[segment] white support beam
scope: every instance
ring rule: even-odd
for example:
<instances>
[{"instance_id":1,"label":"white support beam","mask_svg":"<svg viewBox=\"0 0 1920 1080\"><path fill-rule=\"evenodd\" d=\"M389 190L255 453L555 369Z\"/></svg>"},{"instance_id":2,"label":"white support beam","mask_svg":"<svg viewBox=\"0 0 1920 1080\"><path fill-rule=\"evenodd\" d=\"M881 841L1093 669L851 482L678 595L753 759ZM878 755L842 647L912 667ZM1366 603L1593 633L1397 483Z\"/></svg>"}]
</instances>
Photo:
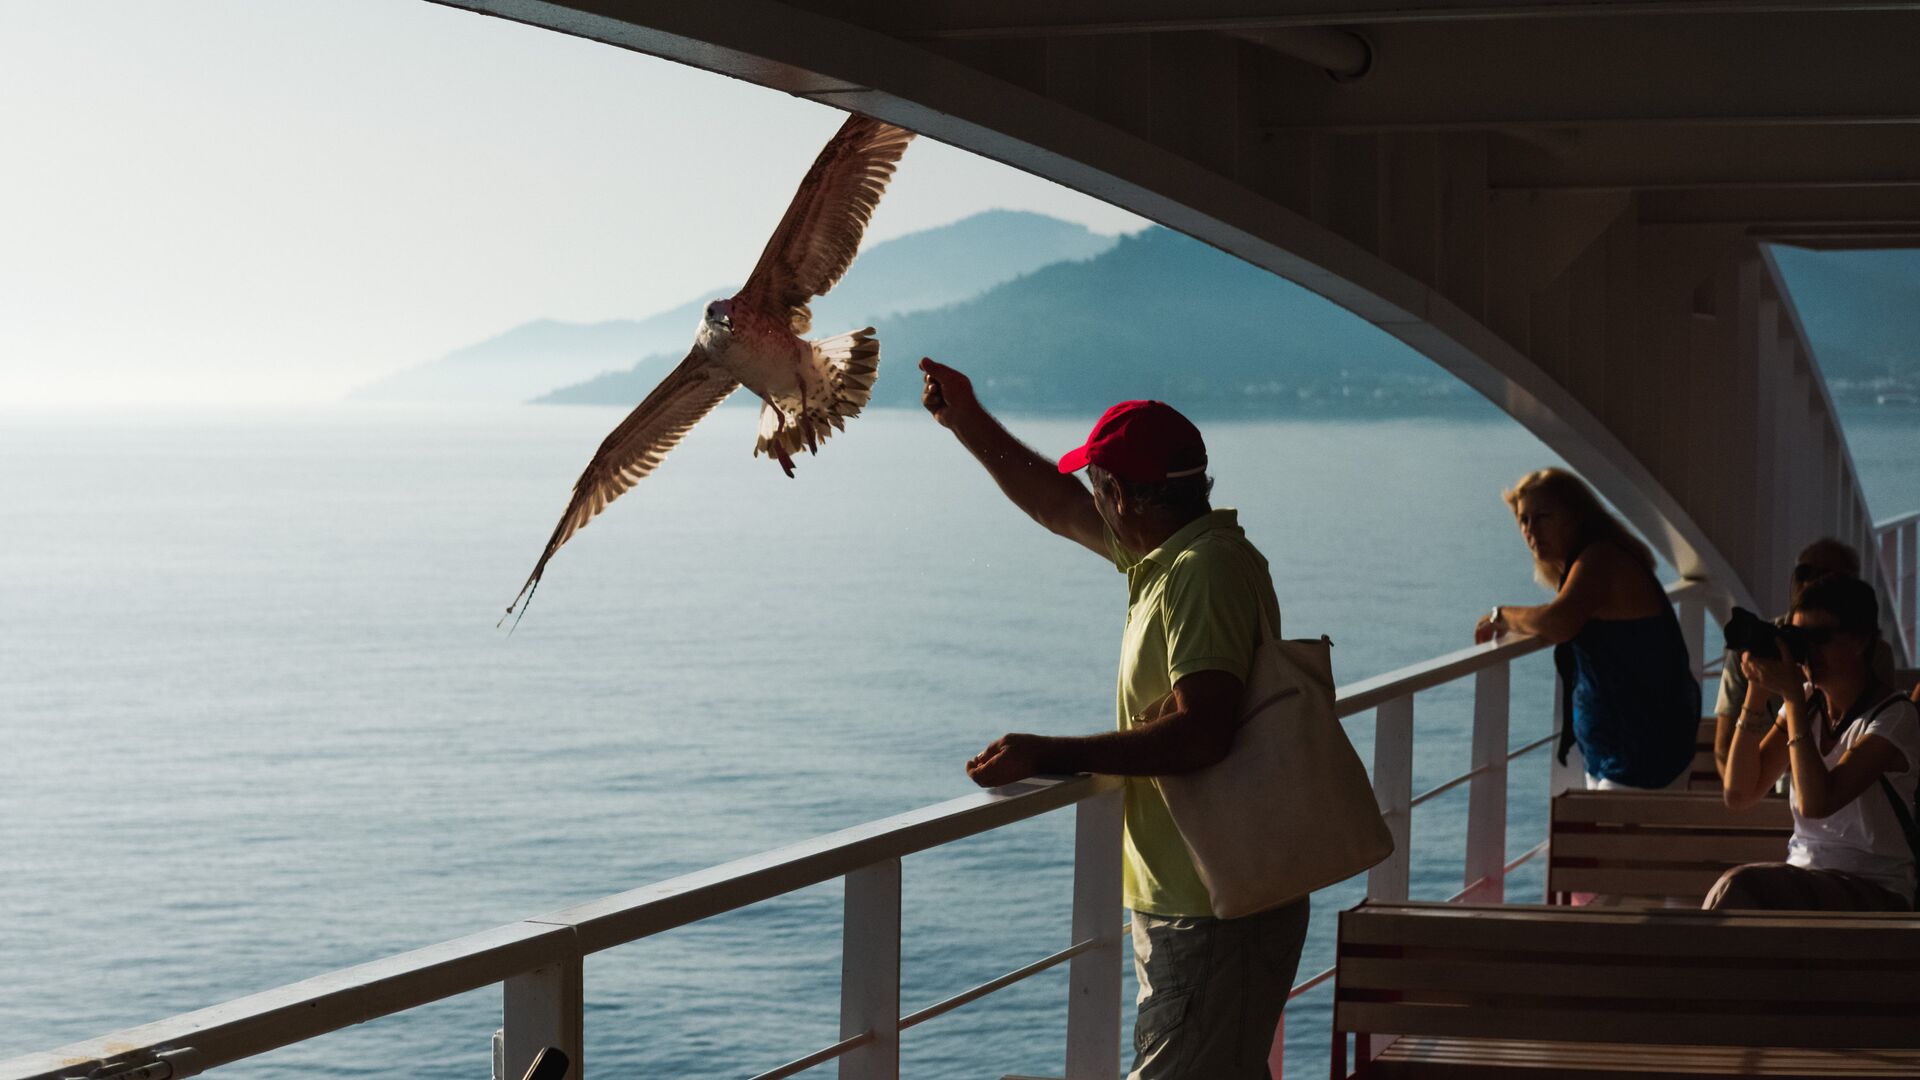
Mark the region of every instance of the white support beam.
<instances>
[{"instance_id":1,"label":"white support beam","mask_svg":"<svg viewBox=\"0 0 1920 1080\"><path fill-rule=\"evenodd\" d=\"M839 1080L899 1080L900 1041L899 1036L900 999L901 865L899 858L890 858L847 874L844 904L842 984L840 1035L843 1040L871 1033L873 1040L839 1058Z\"/></svg>"},{"instance_id":2,"label":"white support beam","mask_svg":"<svg viewBox=\"0 0 1920 1080\"><path fill-rule=\"evenodd\" d=\"M1876 548L1871 554L1876 558L1881 571L1890 582L1898 582L1900 562L1900 537L1899 530L1886 530L1878 532ZM1897 583L1894 589L1894 596L1897 602Z\"/></svg>"},{"instance_id":3,"label":"white support beam","mask_svg":"<svg viewBox=\"0 0 1920 1080\"><path fill-rule=\"evenodd\" d=\"M1690 666L1696 679L1704 678L1704 669L1708 659L1707 652L1706 619L1707 607L1706 598L1696 593L1691 593L1676 602L1676 613L1688 653Z\"/></svg>"},{"instance_id":4,"label":"white support beam","mask_svg":"<svg viewBox=\"0 0 1920 1080\"><path fill-rule=\"evenodd\" d=\"M1560 761L1557 742L1550 749L1548 755L1548 799L1565 791L1583 789L1585 785L1583 772L1584 760L1577 745L1570 749L1566 763ZM1557 670L1554 678L1552 706L1554 721L1553 728L1556 733L1565 731L1572 724L1572 718L1566 707L1567 703L1566 685Z\"/></svg>"},{"instance_id":5,"label":"white support beam","mask_svg":"<svg viewBox=\"0 0 1920 1080\"><path fill-rule=\"evenodd\" d=\"M1375 795L1394 840L1394 851L1369 871L1367 895L1370 899L1403 900L1409 896L1414 698L1408 693L1383 702L1376 710L1373 781Z\"/></svg>"},{"instance_id":6,"label":"white support beam","mask_svg":"<svg viewBox=\"0 0 1920 1080\"><path fill-rule=\"evenodd\" d=\"M1900 598L1898 604L1898 618L1904 634L1908 653L1906 660L1911 665L1920 659L1915 650L1920 650L1920 605L1915 595L1920 591L1920 549L1920 520L1909 519L1900 529L1900 568L1897 590Z\"/></svg>"},{"instance_id":7,"label":"white support beam","mask_svg":"<svg viewBox=\"0 0 1920 1080\"><path fill-rule=\"evenodd\" d=\"M540 1052L548 1047L557 1048L569 1058L563 1080L580 1080L584 1075L582 1059L583 1043L583 962L576 956L509 978L503 984L503 1028L505 1076L510 1080L524 1076Z\"/></svg>"},{"instance_id":8,"label":"white support beam","mask_svg":"<svg viewBox=\"0 0 1920 1080\"><path fill-rule=\"evenodd\" d=\"M1478 671L1474 683L1474 723L1471 745L1469 795L1463 901L1474 903L1502 903L1504 898L1510 708L1510 665L1504 663Z\"/></svg>"},{"instance_id":9,"label":"white support beam","mask_svg":"<svg viewBox=\"0 0 1920 1080\"><path fill-rule=\"evenodd\" d=\"M1066 1080L1111 1080L1120 1073L1119 1047L1122 944L1119 933L1122 913L1121 872L1123 806L1121 791L1116 790L1081 801L1076 808L1073 899L1071 941L1095 941L1095 947L1069 960L1069 995L1067 1021Z\"/></svg>"}]
</instances>

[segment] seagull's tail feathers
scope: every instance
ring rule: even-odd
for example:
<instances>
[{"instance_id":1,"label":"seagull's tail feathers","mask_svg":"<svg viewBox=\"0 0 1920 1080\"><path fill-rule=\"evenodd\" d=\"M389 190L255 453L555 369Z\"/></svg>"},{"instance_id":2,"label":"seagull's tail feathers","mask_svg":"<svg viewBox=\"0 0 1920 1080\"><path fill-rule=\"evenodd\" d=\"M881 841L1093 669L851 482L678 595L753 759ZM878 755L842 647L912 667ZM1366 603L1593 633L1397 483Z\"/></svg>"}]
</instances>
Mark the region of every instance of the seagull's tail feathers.
<instances>
[{"instance_id":1,"label":"seagull's tail feathers","mask_svg":"<svg viewBox=\"0 0 1920 1080\"><path fill-rule=\"evenodd\" d=\"M844 420L858 415L870 400L880 357L880 344L872 326L863 329L812 343L816 362L824 362L834 397L829 418L835 427L843 427Z\"/></svg>"},{"instance_id":2,"label":"seagull's tail feathers","mask_svg":"<svg viewBox=\"0 0 1920 1080\"><path fill-rule=\"evenodd\" d=\"M763 405L754 455L765 453L777 459L790 478L793 474L792 458L802 450L817 454L818 445L836 430L844 430L846 420L858 415L870 400L879 362L880 345L872 326L854 332L812 342L813 362L822 370L828 393L826 401L808 402L806 408L788 411L770 401Z\"/></svg>"}]
</instances>

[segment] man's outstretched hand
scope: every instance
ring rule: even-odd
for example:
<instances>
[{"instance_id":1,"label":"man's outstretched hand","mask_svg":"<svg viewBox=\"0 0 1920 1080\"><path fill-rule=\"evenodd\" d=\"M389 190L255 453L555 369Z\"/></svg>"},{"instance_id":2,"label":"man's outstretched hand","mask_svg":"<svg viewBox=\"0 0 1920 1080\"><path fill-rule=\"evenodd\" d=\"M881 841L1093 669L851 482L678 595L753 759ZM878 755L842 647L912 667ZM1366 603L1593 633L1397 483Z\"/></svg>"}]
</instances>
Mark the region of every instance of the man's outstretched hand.
<instances>
[{"instance_id":1,"label":"man's outstretched hand","mask_svg":"<svg viewBox=\"0 0 1920 1080\"><path fill-rule=\"evenodd\" d=\"M979 405L969 378L961 372L924 357L919 366L924 378L922 404L939 423L951 429L962 416L978 411Z\"/></svg>"},{"instance_id":2,"label":"man's outstretched hand","mask_svg":"<svg viewBox=\"0 0 1920 1080\"><path fill-rule=\"evenodd\" d=\"M1010 733L996 740L966 763L967 775L979 786L990 788L1015 783L1041 772L1040 761L1042 748L1045 742L1044 736L1021 733Z\"/></svg>"}]
</instances>

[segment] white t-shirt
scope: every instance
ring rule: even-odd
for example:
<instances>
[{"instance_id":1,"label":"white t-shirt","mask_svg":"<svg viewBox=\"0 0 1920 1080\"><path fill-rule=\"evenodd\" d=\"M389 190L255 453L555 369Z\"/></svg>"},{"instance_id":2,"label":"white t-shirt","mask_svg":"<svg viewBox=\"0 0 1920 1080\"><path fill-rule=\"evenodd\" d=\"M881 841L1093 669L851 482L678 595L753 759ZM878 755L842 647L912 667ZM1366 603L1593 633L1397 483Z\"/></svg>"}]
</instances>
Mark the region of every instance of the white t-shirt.
<instances>
[{"instance_id":1,"label":"white t-shirt","mask_svg":"<svg viewBox=\"0 0 1920 1080\"><path fill-rule=\"evenodd\" d=\"M1906 898L1914 897L1915 869L1913 852L1878 779L1855 799L1825 818L1805 818L1794 808L1794 827L1786 862L1798 867L1842 871L1872 881ZM1884 774L1905 806L1912 808L1920 775L1920 711L1910 699L1887 705L1884 698L1869 707L1867 714L1850 722L1823 760L1829 770L1863 737L1870 734L1886 739L1905 757L1906 770ZM1826 721L1818 715L1812 717L1815 732Z\"/></svg>"}]
</instances>

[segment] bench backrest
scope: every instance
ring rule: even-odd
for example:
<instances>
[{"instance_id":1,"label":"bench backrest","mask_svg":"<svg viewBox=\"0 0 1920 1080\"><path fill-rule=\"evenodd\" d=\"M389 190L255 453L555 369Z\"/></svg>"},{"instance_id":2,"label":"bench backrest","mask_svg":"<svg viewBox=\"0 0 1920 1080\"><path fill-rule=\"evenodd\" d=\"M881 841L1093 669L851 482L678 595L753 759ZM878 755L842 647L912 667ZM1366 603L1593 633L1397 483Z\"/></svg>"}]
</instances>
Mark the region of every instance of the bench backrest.
<instances>
[{"instance_id":1,"label":"bench backrest","mask_svg":"<svg viewBox=\"0 0 1920 1080\"><path fill-rule=\"evenodd\" d=\"M1718 793L1563 792L1551 801L1547 874L1547 897L1562 900L1567 893L1580 892L1632 898L1702 897L1726 869L1749 862L1783 861L1792 827L1791 813L1785 799L1767 798L1748 811L1737 812L1727 809Z\"/></svg>"},{"instance_id":2,"label":"bench backrest","mask_svg":"<svg viewBox=\"0 0 1920 1080\"><path fill-rule=\"evenodd\" d=\"M1920 915L1901 914L1711 912L1365 901L1339 918L1335 1004L1335 1031L1530 1040L1770 1047L1918 1048L1920 1037Z\"/></svg>"}]
</instances>

